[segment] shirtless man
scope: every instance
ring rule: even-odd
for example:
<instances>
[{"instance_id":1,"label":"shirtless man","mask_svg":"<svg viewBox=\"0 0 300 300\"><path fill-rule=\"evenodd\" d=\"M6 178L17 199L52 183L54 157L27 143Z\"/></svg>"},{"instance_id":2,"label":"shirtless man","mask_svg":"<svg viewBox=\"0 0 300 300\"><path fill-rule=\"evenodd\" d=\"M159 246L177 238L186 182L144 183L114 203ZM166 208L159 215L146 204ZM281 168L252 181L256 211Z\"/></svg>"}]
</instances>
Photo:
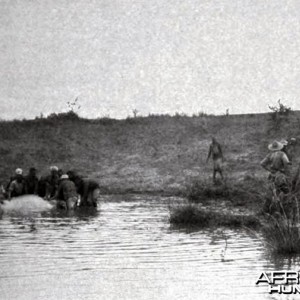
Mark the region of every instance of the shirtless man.
<instances>
[{"instance_id":1,"label":"shirtless man","mask_svg":"<svg viewBox=\"0 0 300 300\"><path fill-rule=\"evenodd\" d=\"M213 179L215 182L216 178L216 174L219 173L223 181L223 168L222 164L224 159L222 150L221 145L217 142L215 138L213 136L212 141L212 142L210 145L208 154L206 162L208 162L211 156L212 156L213 162Z\"/></svg>"}]
</instances>

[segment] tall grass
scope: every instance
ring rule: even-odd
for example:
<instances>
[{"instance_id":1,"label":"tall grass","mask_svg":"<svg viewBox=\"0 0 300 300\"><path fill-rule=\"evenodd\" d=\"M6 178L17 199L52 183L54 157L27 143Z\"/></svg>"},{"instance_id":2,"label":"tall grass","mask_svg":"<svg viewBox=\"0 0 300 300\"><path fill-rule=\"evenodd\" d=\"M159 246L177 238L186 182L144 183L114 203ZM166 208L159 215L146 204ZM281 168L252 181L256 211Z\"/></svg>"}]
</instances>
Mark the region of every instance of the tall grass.
<instances>
[{"instance_id":1,"label":"tall grass","mask_svg":"<svg viewBox=\"0 0 300 300\"><path fill-rule=\"evenodd\" d=\"M300 220L299 201L297 196L291 192L285 195L281 194L277 195L274 191L273 196L273 205L277 208L275 213L271 214L267 214L268 218L267 222L263 224L262 230L267 243L275 253L279 253L290 254L300 253Z\"/></svg>"}]
</instances>

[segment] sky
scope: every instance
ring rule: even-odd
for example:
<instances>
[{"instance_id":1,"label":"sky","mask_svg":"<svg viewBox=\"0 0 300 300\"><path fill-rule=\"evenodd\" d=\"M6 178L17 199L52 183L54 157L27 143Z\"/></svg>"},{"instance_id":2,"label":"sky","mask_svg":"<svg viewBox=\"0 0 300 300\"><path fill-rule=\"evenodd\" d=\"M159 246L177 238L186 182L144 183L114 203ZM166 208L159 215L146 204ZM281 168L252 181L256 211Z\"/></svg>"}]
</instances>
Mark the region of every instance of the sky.
<instances>
[{"instance_id":1,"label":"sky","mask_svg":"<svg viewBox=\"0 0 300 300\"><path fill-rule=\"evenodd\" d=\"M184 113L189 115L202 113L224 114L228 108L231 114L265 112L269 111L268 105L276 105L278 99L293 109L300 109L300 102L296 100L300 92L300 1L293 0L133 0L0 0L0 119L26 118L68 111L68 102L78 98L79 108L75 108L80 116L90 118L104 117L125 118L137 110L139 115Z\"/></svg>"}]
</instances>

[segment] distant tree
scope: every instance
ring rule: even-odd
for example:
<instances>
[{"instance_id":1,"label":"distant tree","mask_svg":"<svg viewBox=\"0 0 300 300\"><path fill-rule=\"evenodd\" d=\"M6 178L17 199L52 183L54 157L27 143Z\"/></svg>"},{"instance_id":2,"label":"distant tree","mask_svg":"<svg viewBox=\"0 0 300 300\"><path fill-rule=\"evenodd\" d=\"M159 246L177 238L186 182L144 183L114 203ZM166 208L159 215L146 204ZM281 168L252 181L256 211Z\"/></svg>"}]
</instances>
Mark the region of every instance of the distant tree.
<instances>
[{"instance_id":1,"label":"distant tree","mask_svg":"<svg viewBox=\"0 0 300 300\"><path fill-rule=\"evenodd\" d=\"M271 116L271 125L273 129L278 130L280 127L283 121L288 121L288 117L291 111L292 111L291 107L289 107L283 104L280 99L277 101L278 105L279 106L270 106L269 104L269 109L272 111Z\"/></svg>"},{"instance_id":2,"label":"distant tree","mask_svg":"<svg viewBox=\"0 0 300 300\"><path fill-rule=\"evenodd\" d=\"M133 109L132 113L133 111L133 117L136 118L138 114L139 111L137 109Z\"/></svg>"},{"instance_id":3,"label":"distant tree","mask_svg":"<svg viewBox=\"0 0 300 300\"><path fill-rule=\"evenodd\" d=\"M278 114L284 115L288 115L292 110L291 107L289 107L281 103L281 100L280 99L278 100L278 104L277 108L276 106L270 106L269 104L269 109L274 113L277 115Z\"/></svg>"}]
</instances>

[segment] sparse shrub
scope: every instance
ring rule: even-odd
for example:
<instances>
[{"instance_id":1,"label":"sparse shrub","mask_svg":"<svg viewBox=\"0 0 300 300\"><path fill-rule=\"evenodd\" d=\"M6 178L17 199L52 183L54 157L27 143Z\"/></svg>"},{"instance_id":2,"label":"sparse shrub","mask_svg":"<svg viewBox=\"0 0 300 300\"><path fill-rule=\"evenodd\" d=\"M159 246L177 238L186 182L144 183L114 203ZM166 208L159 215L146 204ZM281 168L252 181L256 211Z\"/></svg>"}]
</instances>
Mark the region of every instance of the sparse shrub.
<instances>
[{"instance_id":1,"label":"sparse shrub","mask_svg":"<svg viewBox=\"0 0 300 300\"><path fill-rule=\"evenodd\" d=\"M269 105L270 110L274 112L275 113L283 115L287 115L293 110L289 107L288 107L281 103L281 101L279 98L278 103L278 107L274 106L271 106Z\"/></svg>"},{"instance_id":2,"label":"sparse shrub","mask_svg":"<svg viewBox=\"0 0 300 300\"><path fill-rule=\"evenodd\" d=\"M125 120L126 124L133 124L131 125L136 124L139 122L139 118L138 117L132 118L131 116L127 116L127 118Z\"/></svg>"},{"instance_id":3,"label":"sparse shrub","mask_svg":"<svg viewBox=\"0 0 300 300\"><path fill-rule=\"evenodd\" d=\"M115 122L116 124L116 120L113 119L108 116L105 116L99 119L98 120L99 123L105 126L114 124Z\"/></svg>"},{"instance_id":4,"label":"sparse shrub","mask_svg":"<svg viewBox=\"0 0 300 300\"><path fill-rule=\"evenodd\" d=\"M76 112L75 114L75 112L71 110L65 113L54 113L50 114L47 118L49 120L76 120L80 119L80 118Z\"/></svg>"},{"instance_id":5,"label":"sparse shrub","mask_svg":"<svg viewBox=\"0 0 300 300\"><path fill-rule=\"evenodd\" d=\"M43 113L40 113L40 116L37 116L36 115L35 120L39 121L37 120L41 120L45 118Z\"/></svg>"},{"instance_id":6,"label":"sparse shrub","mask_svg":"<svg viewBox=\"0 0 300 300\"><path fill-rule=\"evenodd\" d=\"M208 114L202 111L201 111L199 112L198 113L198 117L204 117L208 116Z\"/></svg>"},{"instance_id":7,"label":"sparse shrub","mask_svg":"<svg viewBox=\"0 0 300 300\"><path fill-rule=\"evenodd\" d=\"M181 112L177 112L174 114L174 118L175 118L179 119L183 117L187 117L187 114L186 114L182 112L180 113Z\"/></svg>"},{"instance_id":8,"label":"sparse shrub","mask_svg":"<svg viewBox=\"0 0 300 300\"><path fill-rule=\"evenodd\" d=\"M278 102L278 106L270 106L269 104L269 109L272 111L270 120L271 124L271 128L269 129L279 130L279 129L284 121L287 122L288 120L289 115L292 110L291 108L281 103L281 101L279 98Z\"/></svg>"}]
</instances>

